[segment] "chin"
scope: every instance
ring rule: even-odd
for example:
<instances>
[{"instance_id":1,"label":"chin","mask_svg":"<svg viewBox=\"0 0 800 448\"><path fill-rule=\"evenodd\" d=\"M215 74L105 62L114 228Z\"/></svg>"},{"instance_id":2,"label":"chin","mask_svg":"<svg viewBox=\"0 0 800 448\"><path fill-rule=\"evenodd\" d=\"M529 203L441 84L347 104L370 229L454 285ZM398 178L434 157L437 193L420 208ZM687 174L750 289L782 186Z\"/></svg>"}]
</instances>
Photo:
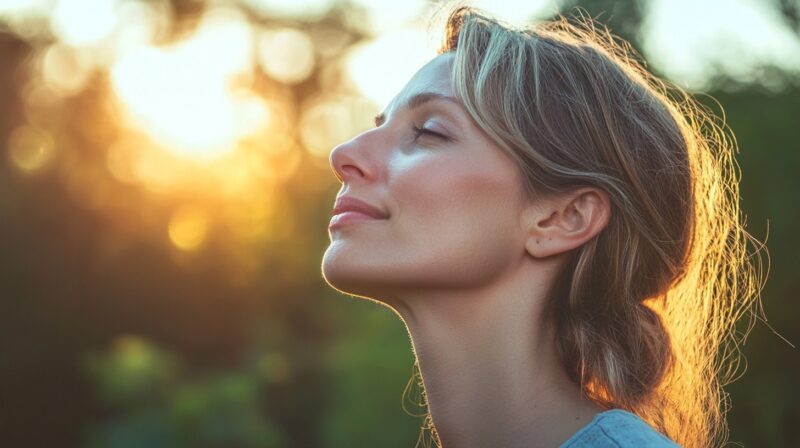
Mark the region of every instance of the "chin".
<instances>
[{"instance_id":1,"label":"chin","mask_svg":"<svg viewBox=\"0 0 800 448\"><path fill-rule=\"evenodd\" d=\"M366 262L363 258L356 259L329 248L323 256L321 267L322 276L326 283L341 293L369 300L386 306L388 302L384 300L389 288L387 280L376 267L375 263Z\"/></svg>"},{"instance_id":2,"label":"chin","mask_svg":"<svg viewBox=\"0 0 800 448\"><path fill-rule=\"evenodd\" d=\"M325 253L322 260L321 272L324 280L333 288L345 294L355 294L360 295L362 287L365 282L366 272L364 272L364 266L357 266L359 263L350 256L345 255L340 249L331 246Z\"/></svg>"}]
</instances>

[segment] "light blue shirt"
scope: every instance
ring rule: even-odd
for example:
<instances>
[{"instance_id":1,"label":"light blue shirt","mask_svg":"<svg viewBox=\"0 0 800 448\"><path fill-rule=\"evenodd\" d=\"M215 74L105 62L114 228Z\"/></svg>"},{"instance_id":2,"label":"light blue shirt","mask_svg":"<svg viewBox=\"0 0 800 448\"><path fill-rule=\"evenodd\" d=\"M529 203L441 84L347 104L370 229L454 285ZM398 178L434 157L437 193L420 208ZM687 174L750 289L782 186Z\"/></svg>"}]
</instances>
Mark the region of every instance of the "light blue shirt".
<instances>
[{"instance_id":1,"label":"light blue shirt","mask_svg":"<svg viewBox=\"0 0 800 448\"><path fill-rule=\"evenodd\" d=\"M653 448L671 448L680 447L676 443L657 431L643 420L634 414L620 409L611 409L597 414L592 421L577 432L569 439L561 445L561 448L636 448L642 447Z\"/></svg>"}]
</instances>

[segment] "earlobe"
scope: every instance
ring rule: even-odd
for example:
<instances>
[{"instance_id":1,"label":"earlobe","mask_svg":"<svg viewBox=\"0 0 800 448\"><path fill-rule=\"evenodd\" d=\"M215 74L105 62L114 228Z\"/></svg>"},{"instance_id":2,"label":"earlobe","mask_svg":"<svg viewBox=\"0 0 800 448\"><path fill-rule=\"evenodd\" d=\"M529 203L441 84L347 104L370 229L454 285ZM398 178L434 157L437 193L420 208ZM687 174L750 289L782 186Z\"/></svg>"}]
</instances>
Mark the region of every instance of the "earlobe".
<instances>
[{"instance_id":1,"label":"earlobe","mask_svg":"<svg viewBox=\"0 0 800 448\"><path fill-rule=\"evenodd\" d=\"M606 193L596 188L584 188L562 196L540 203L535 207L530 209L526 218L526 252L536 258L543 258L570 251L579 247L599 233L607 224L610 218L610 205Z\"/></svg>"},{"instance_id":2,"label":"earlobe","mask_svg":"<svg viewBox=\"0 0 800 448\"><path fill-rule=\"evenodd\" d=\"M559 219L558 213L554 211L552 202L548 201L546 202L541 202L529 208L524 219L525 231L526 234L525 247L527 253L536 258L545 258L559 251L552 245L553 237L557 230L557 225L554 220Z\"/></svg>"}]
</instances>

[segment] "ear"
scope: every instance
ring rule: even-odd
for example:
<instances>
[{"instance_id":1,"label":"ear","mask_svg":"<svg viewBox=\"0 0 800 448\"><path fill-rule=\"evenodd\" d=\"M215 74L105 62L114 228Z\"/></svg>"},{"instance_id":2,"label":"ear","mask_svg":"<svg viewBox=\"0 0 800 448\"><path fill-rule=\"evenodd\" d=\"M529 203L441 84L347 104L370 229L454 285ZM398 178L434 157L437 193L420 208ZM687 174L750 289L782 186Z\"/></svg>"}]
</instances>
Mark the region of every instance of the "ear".
<instances>
[{"instance_id":1,"label":"ear","mask_svg":"<svg viewBox=\"0 0 800 448\"><path fill-rule=\"evenodd\" d=\"M526 210L523 220L526 236L525 247L527 252L534 257L542 258L564 253L579 247L600 232L609 222L611 210L609 198L603 190L593 187L584 187L564 194L538 200Z\"/></svg>"}]
</instances>

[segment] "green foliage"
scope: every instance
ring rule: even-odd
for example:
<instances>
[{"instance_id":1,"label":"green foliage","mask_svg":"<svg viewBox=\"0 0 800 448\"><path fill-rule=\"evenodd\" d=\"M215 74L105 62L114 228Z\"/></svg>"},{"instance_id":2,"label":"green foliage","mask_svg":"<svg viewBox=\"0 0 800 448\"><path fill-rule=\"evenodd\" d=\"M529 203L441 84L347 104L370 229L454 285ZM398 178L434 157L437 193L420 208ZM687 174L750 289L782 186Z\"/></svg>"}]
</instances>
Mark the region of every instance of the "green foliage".
<instances>
[{"instance_id":1,"label":"green foliage","mask_svg":"<svg viewBox=\"0 0 800 448\"><path fill-rule=\"evenodd\" d=\"M327 446L343 448L353 446L409 447L416 438L422 419L403 412L401 402L403 386L411 378L413 358L406 330L398 318L387 309L371 303L342 304L342 306L359 311L349 321L358 323L352 330L344 331L327 354L327 364L330 368L331 380L333 384L330 411L321 422L323 438Z\"/></svg>"},{"instance_id":2,"label":"green foliage","mask_svg":"<svg viewBox=\"0 0 800 448\"><path fill-rule=\"evenodd\" d=\"M203 374L186 374L174 356L142 338L127 336L117 340L109 351L87 355L85 366L97 386L100 401L109 405L110 419L91 424L85 446L121 448L134 447L217 447L228 446L262 448L285 446L285 436L277 425L265 414L262 404L264 397L264 373L251 369L234 369Z\"/></svg>"}]
</instances>

